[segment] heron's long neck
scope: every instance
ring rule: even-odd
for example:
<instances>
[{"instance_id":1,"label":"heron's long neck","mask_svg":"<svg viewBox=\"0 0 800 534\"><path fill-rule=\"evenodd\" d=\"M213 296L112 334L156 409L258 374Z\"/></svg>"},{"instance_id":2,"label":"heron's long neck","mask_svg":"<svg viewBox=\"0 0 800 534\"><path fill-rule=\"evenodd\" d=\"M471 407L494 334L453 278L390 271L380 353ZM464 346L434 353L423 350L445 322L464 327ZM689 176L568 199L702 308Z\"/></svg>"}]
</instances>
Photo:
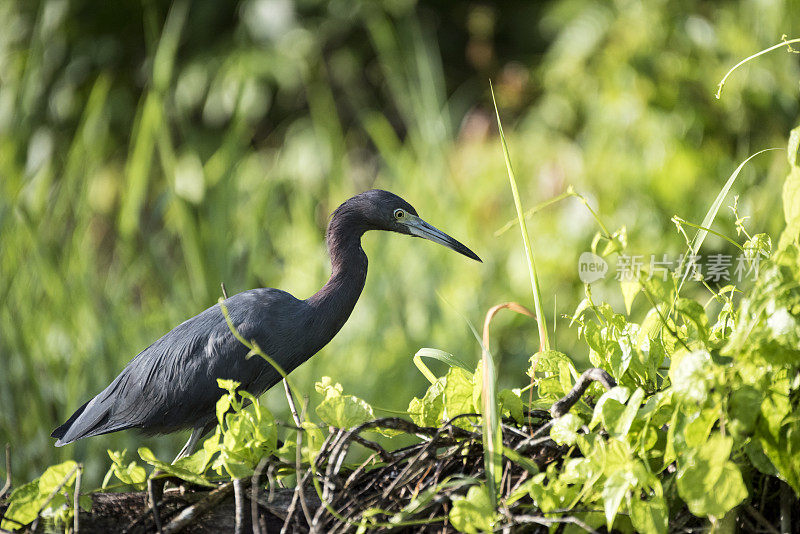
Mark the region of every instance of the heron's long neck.
<instances>
[{"instance_id":1,"label":"heron's long neck","mask_svg":"<svg viewBox=\"0 0 800 534\"><path fill-rule=\"evenodd\" d=\"M360 240L364 230L354 226L334 215L330 223L327 234L327 243L332 265L332 274L325 286L306 301L315 312L312 314L316 329L311 331L321 332L320 344L324 345L339 331L349 317L363 289L366 280L368 260L366 255L361 247Z\"/></svg>"}]
</instances>

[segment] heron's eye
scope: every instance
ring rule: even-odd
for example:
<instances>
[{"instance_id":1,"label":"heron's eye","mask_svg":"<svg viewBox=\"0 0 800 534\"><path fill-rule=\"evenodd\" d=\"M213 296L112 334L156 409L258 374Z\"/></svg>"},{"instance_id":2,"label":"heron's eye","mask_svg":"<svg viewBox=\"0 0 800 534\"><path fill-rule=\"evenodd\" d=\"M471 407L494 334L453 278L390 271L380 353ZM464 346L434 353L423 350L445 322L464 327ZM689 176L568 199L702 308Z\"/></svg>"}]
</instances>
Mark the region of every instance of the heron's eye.
<instances>
[{"instance_id":1,"label":"heron's eye","mask_svg":"<svg viewBox=\"0 0 800 534\"><path fill-rule=\"evenodd\" d=\"M396 209L394 212L394 217L399 220L404 218L405 216L406 215L404 210L400 209Z\"/></svg>"}]
</instances>

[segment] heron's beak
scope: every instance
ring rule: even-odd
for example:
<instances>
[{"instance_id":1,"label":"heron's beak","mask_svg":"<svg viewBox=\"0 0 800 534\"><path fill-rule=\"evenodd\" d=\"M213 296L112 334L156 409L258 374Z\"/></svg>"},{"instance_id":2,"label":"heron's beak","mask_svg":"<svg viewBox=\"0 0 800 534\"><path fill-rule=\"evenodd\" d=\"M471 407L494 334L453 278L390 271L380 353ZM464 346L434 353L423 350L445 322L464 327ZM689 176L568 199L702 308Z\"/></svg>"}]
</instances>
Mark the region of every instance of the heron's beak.
<instances>
[{"instance_id":1,"label":"heron's beak","mask_svg":"<svg viewBox=\"0 0 800 534\"><path fill-rule=\"evenodd\" d=\"M405 219L400 222L406 225L409 231L412 235L424 238L440 244L470 258L480 262L483 262L474 252L461 243L440 230L436 228L420 218L410 214L406 214Z\"/></svg>"}]
</instances>

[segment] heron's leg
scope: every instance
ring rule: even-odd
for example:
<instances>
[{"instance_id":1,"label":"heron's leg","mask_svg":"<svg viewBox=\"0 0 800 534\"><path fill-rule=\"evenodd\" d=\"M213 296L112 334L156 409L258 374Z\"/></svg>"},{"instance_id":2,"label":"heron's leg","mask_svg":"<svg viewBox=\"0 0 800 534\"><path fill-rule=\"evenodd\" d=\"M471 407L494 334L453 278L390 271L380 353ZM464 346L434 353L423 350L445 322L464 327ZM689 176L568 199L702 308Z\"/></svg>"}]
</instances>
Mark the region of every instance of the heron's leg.
<instances>
[{"instance_id":1,"label":"heron's leg","mask_svg":"<svg viewBox=\"0 0 800 534\"><path fill-rule=\"evenodd\" d=\"M195 450L201 438L208 431L206 426L194 427L189 439L172 463L174 463L184 457L191 455Z\"/></svg>"}]
</instances>

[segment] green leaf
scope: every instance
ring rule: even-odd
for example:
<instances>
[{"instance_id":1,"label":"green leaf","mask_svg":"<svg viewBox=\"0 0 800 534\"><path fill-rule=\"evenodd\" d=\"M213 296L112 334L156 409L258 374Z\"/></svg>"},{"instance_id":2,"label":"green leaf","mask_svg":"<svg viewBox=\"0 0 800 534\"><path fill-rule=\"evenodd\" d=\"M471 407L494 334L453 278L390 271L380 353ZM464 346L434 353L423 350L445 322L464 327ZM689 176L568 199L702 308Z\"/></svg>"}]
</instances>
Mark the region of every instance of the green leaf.
<instances>
[{"instance_id":1,"label":"green leaf","mask_svg":"<svg viewBox=\"0 0 800 534\"><path fill-rule=\"evenodd\" d=\"M568 413L554 420L550 432L550 436L558 445L573 445L576 441L578 437L578 431L585 422L580 417L572 413Z\"/></svg>"},{"instance_id":2,"label":"green leaf","mask_svg":"<svg viewBox=\"0 0 800 534\"><path fill-rule=\"evenodd\" d=\"M769 476L777 476L778 472L764 452L759 440L752 439L747 442L744 448L746 455L756 469Z\"/></svg>"},{"instance_id":3,"label":"green leaf","mask_svg":"<svg viewBox=\"0 0 800 534\"><path fill-rule=\"evenodd\" d=\"M228 379L217 379L217 383L220 388L226 391L231 394L237 389L238 389L241 384L236 381Z\"/></svg>"},{"instance_id":4,"label":"green leaf","mask_svg":"<svg viewBox=\"0 0 800 534\"><path fill-rule=\"evenodd\" d=\"M729 406L730 430L733 435L740 438L751 434L754 430L756 421L759 415L763 399L763 394L753 386L745 384L739 387L732 392Z\"/></svg>"},{"instance_id":5,"label":"green leaf","mask_svg":"<svg viewBox=\"0 0 800 534\"><path fill-rule=\"evenodd\" d=\"M725 461L719 475L712 487L705 486L707 491L686 500L689 510L696 516L710 516L720 519L748 496L748 490L744 483L739 467L731 461Z\"/></svg>"},{"instance_id":6,"label":"green leaf","mask_svg":"<svg viewBox=\"0 0 800 534\"><path fill-rule=\"evenodd\" d=\"M143 491L147 475L145 469L133 461L125 465L124 460L126 453L126 449L121 452L108 450L107 452L112 461L112 464L107 475L103 483L103 487L107 486L108 480L112 475L125 484L131 485Z\"/></svg>"},{"instance_id":7,"label":"green leaf","mask_svg":"<svg viewBox=\"0 0 800 534\"><path fill-rule=\"evenodd\" d=\"M685 419L686 424L682 431L686 447L694 448L702 446L707 440L715 424L719 418L720 411L718 407L712 407L697 411Z\"/></svg>"},{"instance_id":8,"label":"green leaf","mask_svg":"<svg viewBox=\"0 0 800 534\"><path fill-rule=\"evenodd\" d=\"M782 192L783 208L786 223L786 227L780 237L778 248L779 251L784 251L793 243L797 243L800 236L800 167L797 160L798 156L798 140L800 140L800 127L792 130L788 147L788 155L790 167L790 171L784 183Z\"/></svg>"},{"instance_id":9,"label":"green leaf","mask_svg":"<svg viewBox=\"0 0 800 534\"><path fill-rule=\"evenodd\" d=\"M648 500L635 498L629 499L630 517L635 531L644 534L664 534L668 532L668 508L664 497L656 497Z\"/></svg>"},{"instance_id":10,"label":"green leaf","mask_svg":"<svg viewBox=\"0 0 800 534\"><path fill-rule=\"evenodd\" d=\"M765 398L761 408L761 416L757 421L755 437L759 439L761 447L769 460L778 472L780 478L787 482L796 492L800 494L800 419L796 414L796 409L792 410L788 395L785 393L788 387L777 387L780 382L786 384L786 380L773 380L771 386L774 390Z\"/></svg>"},{"instance_id":11,"label":"green leaf","mask_svg":"<svg viewBox=\"0 0 800 534\"><path fill-rule=\"evenodd\" d=\"M694 300L686 298L680 298L676 301L675 310L684 320L687 325L690 325L700 339L704 341L708 340L709 332L708 320L704 308L699 303Z\"/></svg>"},{"instance_id":12,"label":"green leaf","mask_svg":"<svg viewBox=\"0 0 800 534\"><path fill-rule=\"evenodd\" d=\"M601 395L596 404L594 409L592 418L588 426L592 430L598 423L602 422L606 425L615 425L617 419L624 411L623 405L628 398L629 394L629 388L621 386L617 386Z\"/></svg>"},{"instance_id":13,"label":"green leaf","mask_svg":"<svg viewBox=\"0 0 800 534\"><path fill-rule=\"evenodd\" d=\"M452 507L449 513L449 520L458 531L471 534L481 532L491 532L499 516L491 504L488 488L484 485L471 486L465 497L452 497Z\"/></svg>"},{"instance_id":14,"label":"green leaf","mask_svg":"<svg viewBox=\"0 0 800 534\"><path fill-rule=\"evenodd\" d=\"M620 280L620 286L624 301L627 315L630 315L632 305L636 297L640 292L640 282L636 279L629 280L627 279Z\"/></svg>"},{"instance_id":15,"label":"green leaf","mask_svg":"<svg viewBox=\"0 0 800 534\"><path fill-rule=\"evenodd\" d=\"M632 486L636 484L636 479L634 475L626 470L617 470L606 479L603 487L602 494L604 510L607 524L607 529L611 531L613 523L623 499L625 498Z\"/></svg>"},{"instance_id":16,"label":"green leaf","mask_svg":"<svg viewBox=\"0 0 800 534\"><path fill-rule=\"evenodd\" d=\"M0 524L0 528L7 530L15 530L20 527L17 523L25 525L33 521L38 516L50 493L64 482L67 489L74 480L75 474L74 472L65 483L66 476L78 466L76 462L70 460L50 467L38 478L14 490L9 497L9 505Z\"/></svg>"},{"instance_id":17,"label":"green leaf","mask_svg":"<svg viewBox=\"0 0 800 534\"><path fill-rule=\"evenodd\" d=\"M710 368L712 363L710 354L704 350L699 350L688 353L684 352L675 355L669 371L670 377L675 395L691 404L702 405L706 400L710 387Z\"/></svg>"},{"instance_id":18,"label":"green leaf","mask_svg":"<svg viewBox=\"0 0 800 534\"><path fill-rule=\"evenodd\" d=\"M334 383L331 378L327 376L323 376L321 380L315 383L315 390L326 398L341 396L343 389L340 383Z\"/></svg>"},{"instance_id":19,"label":"green leaf","mask_svg":"<svg viewBox=\"0 0 800 534\"><path fill-rule=\"evenodd\" d=\"M611 235L604 248L601 254L604 258L605 257L613 253L622 253L627 247L627 231L626 226L623 226Z\"/></svg>"},{"instance_id":20,"label":"green leaf","mask_svg":"<svg viewBox=\"0 0 800 534\"><path fill-rule=\"evenodd\" d=\"M216 403L216 413L218 422L221 426L224 421L224 417L231 407L231 394L221 396Z\"/></svg>"},{"instance_id":21,"label":"green leaf","mask_svg":"<svg viewBox=\"0 0 800 534\"><path fill-rule=\"evenodd\" d=\"M467 413L477 413L473 403L473 374L458 367L451 367L446 376L443 394L444 408L444 418L451 419L456 416ZM471 424L466 427L471 429ZM465 420L462 424L466 424Z\"/></svg>"},{"instance_id":22,"label":"green leaf","mask_svg":"<svg viewBox=\"0 0 800 534\"><path fill-rule=\"evenodd\" d=\"M442 420L444 411L444 404L443 395L445 384L445 379L443 376L430 386L426 392L425 396L421 399L415 397L411 401L408 408L408 413L411 418L417 425L427 427L438 427Z\"/></svg>"},{"instance_id":23,"label":"green leaf","mask_svg":"<svg viewBox=\"0 0 800 534\"><path fill-rule=\"evenodd\" d=\"M507 389L502 389L498 395L499 409L503 416L510 416L518 423L522 424L524 422L523 417L523 403L519 394L514 391Z\"/></svg>"},{"instance_id":24,"label":"green leaf","mask_svg":"<svg viewBox=\"0 0 800 534\"><path fill-rule=\"evenodd\" d=\"M451 367L458 367L468 372L472 371L463 361L452 354L437 349L429 348L422 348L417 352L413 358L413 362L423 375L432 383L436 382L436 377L423 362L421 358L430 358L444 363Z\"/></svg>"},{"instance_id":25,"label":"green leaf","mask_svg":"<svg viewBox=\"0 0 800 534\"><path fill-rule=\"evenodd\" d=\"M772 246L771 238L766 234L760 233L747 240L743 246L746 258L750 261L754 262L771 256Z\"/></svg>"},{"instance_id":26,"label":"green leaf","mask_svg":"<svg viewBox=\"0 0 800 534\"><path fill-rule=\"evenodd\" d=\"M37 516L40 509L47 495L41 495L39 491L39 478L15 489L10 496L10 501L9 506L5 512L0 528L10 531L19 528L18 523L24 525L31 523Z\"/></svg>"},{"instance_id":27,"label":"green leaf","mask_svg":"<svg viewBox=\"0 0 800 534\"><path fill-rule=\"evenodd\" d=\"M686 502L691 512L698 517L710 516L721 518L748 495L738 466L729 460L733 442L730 437L714 434L706 442L696 449L689 449L686 455L679 458L679 466L677 476L677 486L680 497Z\"/></svg>"},{"instance_id":28,"label":"green leaf","mask_svg":"<svg viewBox=\"0 0 800 534\"><path fill-rule=\"evenodd\" d=\"M211 460L210 456L217 452L218 448L209 454L209 450L205 448L205 442L204 446L189 456L181 458L173 463L178 467L185 469L197 474L202 475L206 470ZM143 468L141 473L144 473Z\"/></svg>"},{"instance_id":29,"label":"green leaf","mask_svg":"<svg viewBox=\"0 0 800 534\"><path fill-rule=\"evenodd\" d=\"M187 482L208 487L213 487L215 486L204 477L193 472L185 468L158 460L149 448L142 447L138 449L138 453L141 459L150 465L163 472L181 479Z\"/></svg>"},{"instance_id":30,"label":"green leaf","mask_svg":"<svg viewBox=\"0 0 800 534\"><path fill-rule=\"evenodd\" d=\"M375 419L374 413L372 407L365 401L357 397L350 395L329 396L321 402L316 408L317 415L327 424L337 428L350 429Z\"/></svg>"},{"instance_id":31,"label":"green leaf","mask_svg":"<svg viewBox=\"0 0 800 534\"><path fill-rule=\"evenodd\" d=\"M560 398L571 389L573 380L577 379L578 375L571 360L563 353L552 350L536 352L530 359L531 365L527 372L528 376L543 375L544 379L538 379L538 385L540 398L546 396Z\"/></svg>"},{"instance_id":32,"label":"green leaf","mask_svg":"<svg viewBox=\"0 0 800 534\"><path fill-rule=\"evenodd\" d=\"M604 423L607 425L606 428L612 436L621 438L627 436L629 430L637 414L643 400L645 393L642 388L637 388L633 393L622 411L613 423L609 421L605 421L605 410L604 413ZM616 401L611 400L607 405L612 405Z\"/></svg>"},{"instance_id":33,"label":"green leaf","mask_svg":"<svg viewBox=\"0 0 800 534\"><path fill-rule=\"evenodd\" d=\"M538 474L539 470L538 465L533 461L523 456L512 449L503 446L503 450L502 454L511 461L519 465L532 474Z\"/></svg>"},{"instance_id":34,"label":"green leaf","mask_svg":"<svg viewBox=\"0 0 800 534\"><path fill-rule=\"evenodd\" d=\"M800 125L790 131L789 140L787 146L787 159L790 166L797 167L800 163L797 158L800 158Z\"/></svg>"},{"instance_id":35,"label":"green leaf","mask_svg":"<svg viewBox=\"0 0 800 534\"><path fill-rule=\"evenodd\" d=\"M64 482L68 474L76 468L77 462L70 460L60 464L52 466L46 469L39 479L39 491L46 496L50 494L55 489ZM74 480L75 472L70 477L70 479L66 481L65 485L70 484Z\"/></svg>"}]
</instances>

